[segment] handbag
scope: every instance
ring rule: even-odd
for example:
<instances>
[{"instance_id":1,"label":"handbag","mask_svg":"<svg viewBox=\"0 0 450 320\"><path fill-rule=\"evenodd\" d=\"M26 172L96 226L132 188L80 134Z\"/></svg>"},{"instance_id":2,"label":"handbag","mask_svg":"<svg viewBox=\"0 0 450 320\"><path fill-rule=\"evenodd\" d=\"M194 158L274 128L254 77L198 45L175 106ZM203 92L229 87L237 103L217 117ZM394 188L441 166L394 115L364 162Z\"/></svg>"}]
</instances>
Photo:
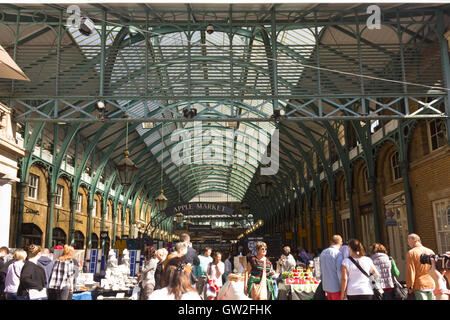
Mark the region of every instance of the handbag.
<instances>
[{"instance_id":1,"label":"handbag","mask_svg":"<svg viewBox=\"0 0 450 320\"><path fill-rule=\"evenodd\" d=\"M215 282L215 280L209 280L206 286L206 292L205 294L207 299L210 300L216 300L219 290Z\"/></svg>"},{"instance_id":2,"label":"handbag","mask_svg":"<svg viewBox=\"0 0 450 320\"><path fill-rule=\"evenodd\" d=\"M46 288L44 288L40 290L34 289L29 289L28 291L29 299L32 300L47 300L47 293Z\"/></svg>"},{"instance_id":3,"label":"handbag","mask_svg":"<svg viewBox=\"0 0 450 320\"><path fill-rule=\"evenodd\" d=\"M315 292L312 300L327 300L326 294L325 293L323 289L323 285L322 281L321 281L317 288Z\"/></svg>"},{"instance_id":4,"label":"handbag","mask_svg":"<svg viewBox=\"0 0 450 320\"><path fill-rule=\"evenodd\" d=\"M408 298L408 289L404 287L403 286L394 275L392 271L391 270L391 275L394 285L394 299L397 300L407 300ZM392 260L391 256L390 258L389 256L390 260Z\"/></svg>"},{"instance_id":5,"label":"handbag","mask_svg":"<svg viewBox=\"0 0 450 320\"><path fill-rule=\"evenodd\" d=\"M349 258L365 276L369 278L369 281L373 290L375 299L378 300L382 300L383 298L384 291L378 278L373 274L368 275L362 268L357 261L354 260L353 257L349 256Z\"/></svg>"},{"instance_id":6,"label":"handbag","mask_svg":"<svg viewBox=\"0 0 450 320\"><path fill-rule=\"evenodd\" d=\"M396 277L393 276L394 286L394 296L395 300L407 300L408 298L408 289L402 286L402 284L398 281Z\"/></svg>"},{"instance_id":7,"label":"handbag","mask_svg":"<svg viewBox=\"0 0 450 320\"><path fill-rule=\"evenodd\" d=\"M264 260L263 271L260 282L258 284L254 283L252 286L250 296L253 300L268 300L268 296L266 274L266 260Z\"/></svg>"}]
</instances>

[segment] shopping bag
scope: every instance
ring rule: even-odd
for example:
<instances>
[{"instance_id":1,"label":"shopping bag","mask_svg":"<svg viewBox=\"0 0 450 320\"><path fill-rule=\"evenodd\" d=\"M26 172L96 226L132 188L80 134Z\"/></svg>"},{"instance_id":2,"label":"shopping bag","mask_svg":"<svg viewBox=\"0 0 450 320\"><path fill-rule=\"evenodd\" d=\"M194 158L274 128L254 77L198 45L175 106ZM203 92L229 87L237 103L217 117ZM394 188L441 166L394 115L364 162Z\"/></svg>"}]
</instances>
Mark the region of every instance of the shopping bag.
<instances>
[{"instance_id":1,"label":"shopping bag","mask_svg":"<svg viewBox=\"0 0 450 320\"><path fill-rule=\"evenodd\" d=\"M254 300L268 300L267 280L266 279L266 260L264 260L263 273L261 277L261 279L259 283L255 283L252 285L250 297Z\"/></svg>"}]
</instances>

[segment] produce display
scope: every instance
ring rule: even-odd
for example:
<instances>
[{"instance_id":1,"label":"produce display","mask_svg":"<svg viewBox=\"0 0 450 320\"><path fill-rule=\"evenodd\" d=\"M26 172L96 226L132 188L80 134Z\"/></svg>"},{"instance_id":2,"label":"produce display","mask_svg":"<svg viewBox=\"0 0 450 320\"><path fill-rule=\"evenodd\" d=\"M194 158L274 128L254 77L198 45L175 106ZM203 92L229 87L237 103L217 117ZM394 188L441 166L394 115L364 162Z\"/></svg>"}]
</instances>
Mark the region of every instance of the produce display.
<instances>
[{"instance_id":1,"label":"produce display","mask_svg":"<svg viewBox=\"0 0 450 320\"><path fill-rule=\"evenodd\" d=\"M284 278L285 283L289 285L294 284L319 284L320 280L316 279L313 275L313 272L308 269L305 271L302 269L298 269L291 272L284 272L282 275L283 280ZM293 274L291 275L293 276L288 277L289 273ZM283 277L284 274L287 277Z\"/></svg>"}]
</instances>

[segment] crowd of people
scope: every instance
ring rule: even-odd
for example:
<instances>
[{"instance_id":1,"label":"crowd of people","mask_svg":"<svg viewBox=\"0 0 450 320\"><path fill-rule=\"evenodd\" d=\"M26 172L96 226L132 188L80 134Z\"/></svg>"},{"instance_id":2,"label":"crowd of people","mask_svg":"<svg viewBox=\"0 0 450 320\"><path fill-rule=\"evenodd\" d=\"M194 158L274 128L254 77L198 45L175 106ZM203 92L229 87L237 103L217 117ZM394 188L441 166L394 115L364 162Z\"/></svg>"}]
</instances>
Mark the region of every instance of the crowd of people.
<instances>
[{"instance_id":1,"label":"crowd of people","mask_svg":"<svg viewBox=\"0 0 450 320\"><path fill-rule=\"evenodd\" d=\"M145 259L138 275L141 300L218 300L220 290L227 281L229 274L236 273L245 275L242 299L277 300L276 287L285 271L292 271L299 265L310 268L321 281L314 298L332 300L371 300L376 299L391 300L396 299L437 300L449 300L448 281L450 277L448 269L437 269L433 251L423 246L418 235L410 234L406 240L411 249L406 254L406 270L399 270L395 262L383 244L375 243L369 247L367 253L360 240L352 239L344 244L341 235L333 235L328 248L309 254L301 246L293 256L289 246L283 247L280 258L272 263L267 256L267 244L261 241L256 242L255 252L245 252L243 247L239 246L236 252L229 251L221 253L208 247L203 248L199 255L193 247L188 234L182 234L170 253L164 247L157 250L152 246L146 246L142 253ZM72 246L64 245L62 255L53 260L49 250L36 245L29 245L26 250L17 248L12 259L5 263L4 257L10 253L7 247L0 248L0 293L3 300L71 300L79 270L78 262L74 257L75 250ZM401 271L406 273L406 287L402 286L398 280ZM429 257L429 264L423 262L420 257L425 254Z\"/></svg>"},{"instance_id":2,"label":"crowd of people","mask_svg":"<svg viewBox=\"0 0 450 320\"><path fill-rule=\"evenodd\" d=\"M0 294L2 299L11 300L71 300L74 289L74 285L79 272L79 266L77 261L74 257L75 249L71 246L65 245L61 256L54 260L50 257L51 255L50 250L33 244L27 247L26 250L20 249L15 250L13 257L11 260L5 262L4 258L9 254L9 249L5 247L0 248Z\"/></svg>"},{"instance_id":3,"label":"crowd of people","mask_svg":"<svg viewBox=\"0 0 450 320\"><path fill-rule=\"evenodd\" d=\"M324 297L329 300L366 300L381 299L385 300L402 299L429 300L448 300L450 292L445 281L450 279L450 270L436 270L434 258L430 258L430 264L422 263L420 258L422 254L434 256L434 252L422 245L420 237L416 234L409 234L407 240L410 249L406 256L406 267L404 271L406 276L406 287L401 286L398 279L400 272L393 258L389 256L387 249L383 244L375 243L370 246L367 254L362 243L356 239L351 239L344 246L341 235L334 235L331 240L330 246L319 254L321 286Z\"/></svg>"}]
</instances>

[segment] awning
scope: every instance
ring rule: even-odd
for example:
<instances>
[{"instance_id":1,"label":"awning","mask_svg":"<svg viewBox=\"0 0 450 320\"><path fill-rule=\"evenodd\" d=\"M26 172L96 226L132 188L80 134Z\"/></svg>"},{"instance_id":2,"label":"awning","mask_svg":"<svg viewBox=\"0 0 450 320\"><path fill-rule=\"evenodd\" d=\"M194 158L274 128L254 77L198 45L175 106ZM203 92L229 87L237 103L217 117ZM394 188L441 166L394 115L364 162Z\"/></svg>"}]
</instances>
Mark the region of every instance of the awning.
<instances>
[{"instance_id":1,"label":"awning","mask_svg":"<svg viewBox=\"0 0 450 320\"><path fill-rule=\"evenodd\" d=\"M3 78L21 80L30 81L30 80L5 50L0 44L0 78Z\"/></svg>"}]
</instances>

